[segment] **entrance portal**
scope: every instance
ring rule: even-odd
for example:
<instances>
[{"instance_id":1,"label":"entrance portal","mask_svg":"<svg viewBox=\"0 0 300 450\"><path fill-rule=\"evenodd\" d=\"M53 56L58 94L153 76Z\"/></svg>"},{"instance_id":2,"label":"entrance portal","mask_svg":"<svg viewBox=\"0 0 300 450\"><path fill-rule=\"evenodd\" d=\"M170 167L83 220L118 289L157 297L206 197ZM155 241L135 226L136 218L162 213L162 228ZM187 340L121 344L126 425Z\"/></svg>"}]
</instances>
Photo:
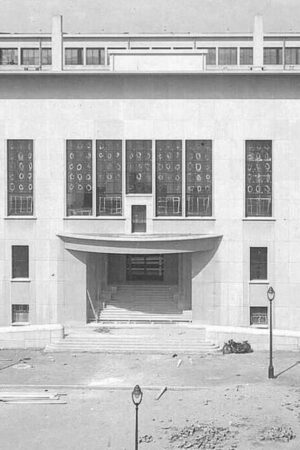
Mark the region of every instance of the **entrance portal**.
<instances>
[{"instance_id":1,"label":"entrance portal","mask_svg":"<svg viewBox=\"0 0 300 450\"><path fill-rule=\"evenodd\" d=\"M162 281L164 280L164 255L127 255L126 260L126 281L149 281L151 280Z\"/></svg>"}]
</instances>

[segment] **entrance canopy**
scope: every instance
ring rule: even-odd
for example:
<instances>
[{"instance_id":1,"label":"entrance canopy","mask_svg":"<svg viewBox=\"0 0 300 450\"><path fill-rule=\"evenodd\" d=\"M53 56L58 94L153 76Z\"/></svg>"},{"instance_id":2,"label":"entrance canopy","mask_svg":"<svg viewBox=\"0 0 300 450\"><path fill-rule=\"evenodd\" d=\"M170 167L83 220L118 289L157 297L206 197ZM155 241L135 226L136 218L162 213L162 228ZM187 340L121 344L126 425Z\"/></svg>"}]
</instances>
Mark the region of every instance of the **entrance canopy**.
<instances>
[{"instance_id":1,"label":"entrance canopy","mask_svg":"<svg viewBox=\"0 0 300 450\"><path fill-rule=\"evenodd\" d=\"M219 245L222 235L199 234L148 234L144 233L138 234L83 234L61 233L57 235L65 242L65 248L69 250L73 250L86 252L124 254L149 254L188 253L213 250Z\"/></svg>"}]
</instances>

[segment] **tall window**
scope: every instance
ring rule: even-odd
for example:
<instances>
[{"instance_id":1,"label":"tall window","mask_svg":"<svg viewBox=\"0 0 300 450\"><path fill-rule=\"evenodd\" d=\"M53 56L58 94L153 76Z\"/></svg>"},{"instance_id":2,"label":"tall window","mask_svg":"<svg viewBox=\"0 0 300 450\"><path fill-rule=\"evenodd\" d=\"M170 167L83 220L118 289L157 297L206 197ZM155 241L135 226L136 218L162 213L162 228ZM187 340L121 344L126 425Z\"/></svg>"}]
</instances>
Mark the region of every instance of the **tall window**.
<instances>
[{"instance_id":1,"label":"tall window","mask_svg":"<svg viewBox=\"0 0 300 450\"><path fill-rule=\"evenodd\" d=\"M143 194L152 193L152 140L128 140L126 143L126 190L127 194Z\"/></svg>"},{"instance_id":2,"label":"tall window","mask_svg":"<svg viewBox=\"0 0 300 450\"><path fill-rule=\"evenodd\" d=\"M33 215L33 140L8 140L8 155L7 159L8 165L7 189L8 195L8 215Z\"/></svg>"},{"instance_id":3,"label":"tall window","mask_svg":"<svg viewBox=\"0 0 300 450\"><path fill-rule=\"evenodd\" d=\"M21 64L24 65L35 65L37 66L41 64L42 65L51 65L52 52L51 48L24 48L22 49L21 50Z\"/></svg>"},{"instance_id":4,"label":"tall window","mask_svg":"<svg viewBox=\"0 0 300 450\"><path fill-rule=\"evenodd\" d=\"M264 64L267 65L273 65L282 64L282 48L277 48L273 47L275 48L264 48Z\"/></svg>"},{"instance_id":5,"label":"tall window","mask_svg":"<svg viewBox=\"0 0 300 450\"><path fill-rule=\"evenodd\" d=\"M246 216L263 216L267 217L272 215L272 141L246 141Z\"/></svg>"},{"instance_id":6,"label":"tall window","mask_svg":"<svg viewBox=\"0 0 300 450\"><path fill-rule=\"evenodd\" d=\"M18 63L18 50L15 48L2 48L4 49L0 49L0 65L17 65Z\"/></svg>"},{"instance_id":7,"label":"tall window","mask_svg":"<svg viewBox=\"0 0 300 450\"><path fill-rule=\"evenodd\" d=\"M300 65L300 49L299 47L291 48L287 48L289 47L285 48L285 64L296 65Z\"/></svg>"},{"instance_id":8,"label":"tall window","mask_svg":"<svg viewBox=\"0 0 300 450\"><path fill-rule=\"evenodd\" d=\"M29 247L27 246L13 245L12 248L12 278L28 278L29 276Z\"/></svg>"},{"instance_id":9,"label":"tall window","mask_svg":"<svg viewBox=\"0 0 300 450\"><path fill-rule=\"evenodd\" d=\"M105 52L104 48L87 48L86 51L86 64L89 65L104 65L105 63Z\"/></svg>"},{"instance_id":10,"label":"tall window","mask_svg":"<svg viewBox=\"0 0 300 450\"><path fill-rule=\"evenodd\" d=\"M156 143L156 216L180 216L182 213L182 142L178 140L158 140Z\"/></svg>"},{"instance_id":11,"label":"tall window","mask_svg":"<svg viewBox=\"0 0 300 450\"><path fill-rule=\"evenodd\" d=\"M237 48L232 48L228 47L230 48L219 48L218 55L218 64L221 65L237 65Z\"/></svg>"},{"instance_id":12,"label":"tall window","mask_svg":"<svg viewBox=\"0 0 300 450\"><path fill-rule=\"evenodd\" d=\"M189 140L186 143L186 216L212 216L212 145L211 141Z\"/></svg>"},{"instance_id":13,"label":"tall window","mask_svg":"<svg viewBox=\"0 0 300 450\"><path fill-rule=\"evenodd\" d=\"M65 64L68 65L82 65L83 63L83 49L81 48L66 48L65 51Z\"/></svg>"},{"instance_id":14,"label":"tall window","mask_svg":"<svg viewBox=\"0 0 300 450\"><path fill-rule=\"evenodd\" d=\"M67 143L67 216L80 215L92 215L92 141L88 140L68 140Z\"/></svg>"},{"instance_id":15,"label":"tall window","mask_svg":"<svg viewBox=\"0 0 300 450\"><path fill-rule=\"evenodd\" d=\"M267 280L268 276L267 261L267 247L250 247L250 280Z\"/></svg>"},{"instance_id":16,"label":"tall window","mask_svg":"<svg viewBox=\"0 0 300 450\"><path fill-rule=\"evenodd\" d=\"M97 215L122 215L122 140L100 140L96 142L97 192Z\"/></svg>"},{"instance_id":17,"label":"tall window","mask_svg":"<svg viewBox=\"0 0 300 450\"><path fill-rule=\"evenodd\" d=\"M253 48L245 48L241 47L240 50L240 65L252 65L253 63Z\"/></svg>"}]
</instances>

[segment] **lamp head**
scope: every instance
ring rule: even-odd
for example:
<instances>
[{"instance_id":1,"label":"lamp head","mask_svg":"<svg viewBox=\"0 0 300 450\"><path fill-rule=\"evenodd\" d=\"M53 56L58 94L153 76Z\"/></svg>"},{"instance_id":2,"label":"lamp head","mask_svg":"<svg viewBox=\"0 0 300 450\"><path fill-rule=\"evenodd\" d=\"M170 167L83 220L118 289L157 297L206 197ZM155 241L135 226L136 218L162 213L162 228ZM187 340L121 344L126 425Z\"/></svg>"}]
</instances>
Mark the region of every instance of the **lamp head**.
<instances>
[{"instance_id":1,"label":"lamp head","mask_svg":"<svg viewBox=\"0 0 300 450\"><path fill-rule=\"evenodd\" d=\"M140 404L142 400L143 394L139 385L136 385L133 390L132 393L132 400L133 402L136 406Z\"/></svg>"},{"instance_id":2,"label":"lamp head","mask_svg":"<svg viewBox=\"0 0 300 450\"><path fill-rule=\"evenodd\" d=\"M267 296L269 301L271 302L273 301L275 297L275 293L274 289L270 286L267 292Z\"/></svg>"}]
</instances>

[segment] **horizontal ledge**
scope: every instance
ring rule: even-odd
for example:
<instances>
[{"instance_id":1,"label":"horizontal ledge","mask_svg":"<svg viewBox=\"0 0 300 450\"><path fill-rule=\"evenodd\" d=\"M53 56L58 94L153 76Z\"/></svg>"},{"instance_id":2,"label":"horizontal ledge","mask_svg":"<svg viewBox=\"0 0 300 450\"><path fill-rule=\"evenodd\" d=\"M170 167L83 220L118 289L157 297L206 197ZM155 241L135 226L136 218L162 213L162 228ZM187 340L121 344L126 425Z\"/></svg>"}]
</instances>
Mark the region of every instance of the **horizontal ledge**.
<instances>
[{"instance_id":1,"label":"horizontal ledge","mask_svg":"<svg viewBox=\"0 0 300 450\"><path fill-rule=\"evenodd\" d=\"M4 220L37 220L37 217L35 216L6 216L5 215Z\"/></svg>"},{"instance_id":2,"label":"horizontal ledge","mask_svg":"<svg viewBox=\"0 0 300 450\"><path fill-rule=\"evenodd\" d=\"M79 220L120 220L125 220L127 219L123 216L67 216L63 217L63 220L72 220L70 221Z\"/></svg>"},{"instance_id":3,"label":"horizontal ledge","mask_svg":"<svg viewBox=\"0 0 300 450\"><path fill-rule=\"evenodd\" d=\"M266 285L270 284L269 280L250 280L249 283L250 285L257 284L262 285Z\"/></svg>"},{"instance_id":4,"label":"horizontal ledge","mask_svg":"<svg viewBox=\"0 0 300 450\"><path fill-rule=\"evenodd\" d=\"M11 277L10 282L31 282L31 278L12 278Z\"/></svg>"},{"instance_id":5,"label":"horizontal ledge","mask_svg":"<svg viewBox=\"0 0 300 450\"><path fill-rule=\"evenodd\" d=\"M176 217L168 216L170 217L163 216L161 217L155 217L151 220L156 221L160 221L175 220L184 221L188 220L197 221L216 221L216 218L214 217L201 217L203 216L195 217L186 217L182 216Z\"/></svg>"},{"instance_id":6,"label":"horizontal ledge","mask_svg":"<svg viewBox=\"0 0 300 450\"><path fill-rule=\"evenodd\" d=\"M246 221L265 221L274 222L277 220L273 217L245 217L241 220Z\"/></svg>"}]
</instances>

